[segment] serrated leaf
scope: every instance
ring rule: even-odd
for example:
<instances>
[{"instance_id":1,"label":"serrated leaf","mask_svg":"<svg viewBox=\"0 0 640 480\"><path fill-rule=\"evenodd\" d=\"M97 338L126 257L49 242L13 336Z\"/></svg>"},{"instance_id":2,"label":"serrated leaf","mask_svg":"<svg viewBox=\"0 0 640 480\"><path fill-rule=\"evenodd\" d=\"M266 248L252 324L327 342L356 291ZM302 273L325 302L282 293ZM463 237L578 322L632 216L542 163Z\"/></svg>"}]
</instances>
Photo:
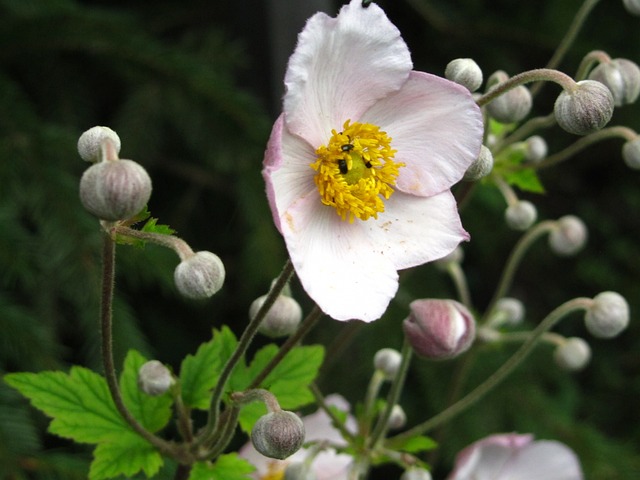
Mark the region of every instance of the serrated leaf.
<instances>
[{"instance_id":1,"label":"serrated leaf","mask_svg":"<svg viewBox=\"0 0 640 480\"><path fill-rule=\"evenodd\" d=\"M124 363L123 372L120 378L120 387L124 403L137 420L147 429L152 432L156 432L165 426L170 420L172 413L171 408L173 401L171 396L168 392L160 396L151 396L144 393L139 389L137 383L138 371L143 364L147 361L143 355L134 350L130 350L127 354Z\"/></svg>"},{"instance_id":2,"label":"serrated leaf","mask_svg":"<svg viewBox=\"0 0 640 480\"><path fill-rule=\"evenodd\" d=\"M205 410L209 407L211 390L215 386L227 360L235 349L237 344L237 339L231 330L225 326L220 331L214 330L212 339L208 342L202 344L194 355L189 355L183 360L180 371L180 377L182 397L185 405L192 408Z\"/></svg>"},{"instance_id":3,"label":"serrated leaf","mask_svg":"<svg viewBox=\"0 0 640 480\"><path fill-rule=\"evenodd\" d=\"M214 464L199 462L194 465L189 476L189 480L249 480L253 478L250 474L255 471L255 467L250 463L233 452L232 454L221 455Z\"/></svg>"},{"instance_id":4,"label":"serrated leaf","mask_svg":"<svg viewBox=\"0 0 640 480\"><path fill-rule=\"evenodd\" d=\"M157 224L158 219L151 217L147 221L141 230L145 232L157 233L167 235L173 235L176 231L168 225L164 224Z\"/></svg>"},{"instance_id":5,"label":"serrated leaf","mask_svg":"<svg viewBox=\"0 0 640 480\"><path fill-rule=\"evenodd\" d=\"M296 347L291 350L265 379L259 387L267 389L276 396L280 405L283 409L292 410L313 402L314 398L308 386L316 377L324 357L324 349L321 345ZM248 369L247 384L242 385L240 381L231 382L232 387L239 390L247 389L249 383L268 363L277 354L278 348L274 343L264 347L256 353ZM255 403L244 406L240 412L239 421L241 428L248 433L257 419L267 411L262 403Z\"/></svg>"},{"instance_id":6,"label":"serrated leaf","mask_svg":"<svg viewBox=\"0 0 640 480\"><path fill-rule=\"evenodd\" d=\"M48 428L51 433L83 443L96 443L116 440L124 434L131 434L130 428L118 413L109 393L105 379L91 370L76 366L71 368L70 373L48 371L37 373L19 373L9 374L4 377L5 381L29 399L34 407L40 410L53 419Z\"/></svg>"},{"instance_id":7,"label":"serrated leaf","mask_svg":"<svg viewBox=\"0 0 640 480\"><path fill-rule=\"evenodd\" d=\"M164 463L161 455L150 444L134 433L128 433L120 436L116 441L101 443L94 450L94 459L90 466L89 480L101 480L113 478L122 475L129 478L141 471L149 478L156 474Z\"/></svg>"}]
</instances>

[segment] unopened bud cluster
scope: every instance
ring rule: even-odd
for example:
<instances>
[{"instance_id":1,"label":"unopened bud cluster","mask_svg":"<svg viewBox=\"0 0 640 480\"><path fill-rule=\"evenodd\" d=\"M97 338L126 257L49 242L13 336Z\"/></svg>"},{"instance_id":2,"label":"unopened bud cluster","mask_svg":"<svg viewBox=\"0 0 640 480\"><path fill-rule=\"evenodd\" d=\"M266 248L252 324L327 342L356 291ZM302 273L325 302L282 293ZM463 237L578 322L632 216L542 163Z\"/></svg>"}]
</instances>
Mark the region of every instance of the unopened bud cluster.
<instances>
[{"instance_id":1,"label":"unopened bud cluster","mask_svg":"<svg viewBox=\"0 0 640 480\"><path fill-rule=\"evenodd\" d=\"M619 293L608 291L599 294L593 298L590 308L586 311L585 318L585 324L589 332L594 336L600 338L612 338L618 335L628 326L629 320L629 307L625 299Z\"/></svg>"},{"instance_id":2,"label":"unopened bud cluster","mask_svg":"<svg viewBox=\"0 0 640 480\"><path fill-rule=\"evenodd\" d=\"M526 200L520 200L510 205L509 205L505 211L505 220L508 226L513 229L523 231L531 227L537 219L537 209L532 203Z\"/></svg>"},{"instance_id":3,"label":"unopened bud cluster","mask_svg":"<svg viewBox=\"0 0 640 480\"><path fill-rule=\"evenodd\" d=\"M482 71L474 60L467 58L459 58L450 62L445 69L445 77L448 79L465 87L472 93L481 87L483 80L483 76Z\"/></svg>"},{"instance_id":4,"label":"unopened bud cluster","mask_svg":"<svg viewBox=\"0 0 640 480\"><path fill-rule=\"evenodd\" d=\"M521 85L511 89L489 103L486 108L489 115L499 122L504 123L513 123L521 121L530 113L532 106L532 97L530 92L526 87ZM489 89L499 84L508 80L509 76L503 71L497 71L490 76L487 85Z\"/></svg>"},{"instance_id":5,"label":"unopened bud cluster","mask_svg":"<svg viewBox=\"0 0 640 480\"><path fill-rule=\"evenodd\" d=\"M253 445L258 452L267 457L281 460L288 457L300 449L304 442L305 436L305 429L302 421L295 413L288 411L280 410L265 414L255 423L251 433L251 440Z\"/></svg>"},{"instance_id":6,"label":"unopened bud cluster","mask_svg":"<svg viewBox=\"0 0 640 480\"><path fill-rule=\"evenodd\" d=\"M591 356L591 350L588 343L584 339L577 337L571 337L563 341L562 344L558 346L554 352L554 360L558 366L567 371L577 371L582 369L589 363Z\"/></svg>"},{"instance_id":7,"label":"unopened bud cluster","mask_svg":"<svg viewBox=\"0 0 640 480\"><path fill-rule=\"evenodd\" d=\"M375 369L383 373L385 379L391 380L395 378L400 367L402 359L401 353L394 349L388 348L383 348L374 354L374 365Z\"/></svg>"},{"instance_id":8,"label":"unopened bud cluster","mask_svg":"<svg viewBox=\"0 0 640 480\"><path fill-rule=\"evenodd\" d=\"M554 112L557 123L567 132L578 135L585 135L601 129L608 123L612 116L614 108L614 99L612 93L604 84L594 80L582 80L577 83L573 90L564 90L558 97L554 106Z\"/></svg>"},{"instance_id":9,"label":"unopened bud cluster","mask_svg":"<svg viewBox=\"0 0 640 480\"><path fill-rule=\"evenodd\" d=\"M175 380L167 367L157 360L152 360L143 364L138 371L138 386L141 391L151 396L157 396L162 395L168 391L175 382Z\"/></svg>"},{"instance_id":10,"label":"unopened bud cluster","mask_svg":"<svg viewBox=\"0 0 640 480\"><path fill-rule=\"evenodd\" d=\"M635 102L640 92L640 69L636 63L626 59L620 58L599 64L589 75L589 79L601 82L610 90L614 100L615 106L621 106Z\"/></svg>"},{"instance_id":11,"label":"unopened bud cluster","mask_svg":"<svg viewBox=\"0 0 640 480\"><path fill-rule=\"evenodd\" d=\"M549 235L549 245L552 251L561 256L569 256L574 254L583 248L587 240L587 229L583 221L575 216L569 215L560 218L555 224Z\"/></svg>"},{"instance_id":12,"label":"unopened bud cluster","mask_svg":"<svg viewBox=\"0 0 640 480\"><path fill-rule=\"evenodd\" d=\"M120 147L120 141L116 133L105 127L95 127L83 133L78 142L78 151L83 159L95 163L84 172L80 182L80 200L87 211L102 220L113 221L128 219L140 212L147 203L150 197L152 188L150 177L142 166L131 160L124 160L117 158Z\"/></svg>"},{"instance_id":13,"label":"unopened bud cluster","mask_svg":"<svg viewBox=\"0 0 640 480\"><path fill-rule=\"evenodd\" d=\"M199 251L184 259L176 268L174 272L174 281L178 290L184 297L192 299L202 299L210 297L220 290L224 282L225 276L225 269L223 264L219 257L211 252L207 251Z\"/></svg>"},{"instance_id":14,"label":"unopened bud cluster","mask_svg":"<svg viewBox=\"0 0 640 480\"><path fill-rule=\"evenodd\" d=\"M290 335L296 331L302 319L302 308L296 300L289 296L281 293L275 300L273 304L260 323L258 330L262 334L271 338L276 338ZM252 302L249 311L249 316L252 320L258 313L269 295L263 295Z\"/></svg>"}]
</instances>

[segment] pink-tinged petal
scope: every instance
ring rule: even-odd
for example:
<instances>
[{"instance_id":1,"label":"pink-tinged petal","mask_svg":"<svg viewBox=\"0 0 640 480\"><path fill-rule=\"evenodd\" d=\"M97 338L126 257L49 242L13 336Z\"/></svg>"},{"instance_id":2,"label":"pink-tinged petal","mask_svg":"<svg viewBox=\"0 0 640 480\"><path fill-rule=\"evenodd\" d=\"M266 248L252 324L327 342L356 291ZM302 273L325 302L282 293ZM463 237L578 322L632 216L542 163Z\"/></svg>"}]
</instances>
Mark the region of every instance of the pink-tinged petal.
<instances>
[{"instance_id":1,"label":"pink-tinged petal","mask_svg":"<svg viewBox=\"0 0 640 480\"><path fill-rule=\"evenodd\" d=\"M335 19L319 13L310 18L299 36L297 47L290 58L285 78L284 110L288 129L317 147L325 143L330 136L331 129L340 129L345 120L350 119L354 121L377 100L400 88L407 78L412 67L410 53L398 30L388 19L383 11L375 3L363 9L361 0L354 0L342 8Z\"/></svg>"},{"instance_id":2,"label":"pink-tinged petal","mask_svg":"<svg viewBox=\"0 0 640 480\"><path fill-rule=\"evenodd\" d=\"M427 196L442 192L461 179L464 173L479 154L483 133L483 122L480 110L467 90L459 85L442 78L422 72L411 72L409 79L400 90L377 102L363 115L360 121L372 123L381 127L392 139L392 147L397 150L394 160L407 164L400 171L397 183L398 189L414 195Z\"/></svg>"},{"instance_id":3,"label":"pink-tinged petal","mask_svg":"<svg viewBox=\"0 0 640 480\"><path fill-rule=\"evenodd\" d=\"M346 442L339 431L333 425L331 419L324 410L320 409L314 413L307 415L302 418L305 428L306 433L305 442L320 440L326 440L335 446L345 446ZM341 410L348 412L350 407L349 403L341 396L336 394L326 396L325 401L327 405L336 407ZM355 434L357 427L355 419L351 414L348 414L345 422L345 426L348 431Z\"/></svg>"},{"instance_id":4,"label":"pink-tinged petal","mask_svg":"<svg viewBox=\"0 0 640 480\"><path fill-rule=\"evenodd\" d=\"M525 447L514 455L505 467L503 477L505 479L516 478L520 480L536 480L540 479L551 480L581 480L583 476L579 461L575 453L564 444L554 441L536 441Z\"/></svg>"},{"instance_id":5,"label":"pink-tinged petal","mask_svg":"<svg viewBox=\"0 0 640 480\"><path fill-rule=\"evenodd\" d=\"M509 480L513 479L524 480L582 480L583 476L578 459L574 452L565 445L554 441L532 441L532 435L501 434L488 437L473 444L461 451L456 458L456 467L447 480Z\"/></svg>"},{"instance_id":6,"label":"pink-tinged petal","mask_svg":"<svg viewBox=\"0 0 640 480\"><path fill-rule=\"evenodd\" d=\"M291 259L299 279L307 293L326 314L337 320L357 319L369 322L381 317L398 288L398 277L395 265L381 253L384 247L373 243L363 222L357 220L353 223L342 221L333 208L323 205L315 192L295 202L282 216L281 227Z\"/></svg>"},{"instance_id":7,"label":"pink-tinged petal","mask_svg":"<svg viewBox=\"0 0 640 480\"><path fill-rule=\"evenodd\" d=\"M262 174L266 184L267 196L276 227L281 231L280 217L287 208L299 198L307 195L311 192L315 192L319 202L319 195L313 179L315 173L310 165L315 159L314 149L305 141L300 138L290 134L284 127L284 119L282 114L274 124L265 154Z\"/></svg>"},{"instance_id":8,"label":"pink-tinged petal","mask_svg":"<svg viewBox=\"0 0 640 480\"><path fill-rule=\"evenodd\" d=\"M410 195L397 191L385 203L385 212L378 214L378 220L371 219L361 223L362 227L367 231L376 252L392 263L399 270L419 265L439 259L449 254L463 241L469 240L469 235L462 227L453 195L448 191L429 197L421 197Z\"/></svg>"}]
</instances>

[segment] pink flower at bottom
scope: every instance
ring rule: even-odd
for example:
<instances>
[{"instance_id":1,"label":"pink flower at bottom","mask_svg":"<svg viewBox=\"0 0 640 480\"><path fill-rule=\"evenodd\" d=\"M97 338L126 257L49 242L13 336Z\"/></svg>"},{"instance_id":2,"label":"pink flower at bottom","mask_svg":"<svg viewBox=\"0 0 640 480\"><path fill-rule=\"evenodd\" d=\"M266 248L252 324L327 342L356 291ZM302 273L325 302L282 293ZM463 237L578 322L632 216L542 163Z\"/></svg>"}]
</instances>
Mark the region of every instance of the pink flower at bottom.
<instances>
[{"instance_id":1,"label":"pink flower at bottom","mask_svg":"<svg viewBox=\"0 0 640 480\"><path fill-rule=\"evenodd\" d=\"M283 236L294 268L306 292L326 314L337 320L359 319L370 322L381 317L398 288L398 271L442 258L469 238L461 223L451 188L479 155L483 131L482 116L469 91L446 79L413 70L410 53L399 32L377 5L362 6L362 0L351 0L334 19L320 12L310 18L299 36L297 46L289 61L286 74L283 113L275 122L265 153L263 175L275 224Z\"/></svg>"},{"instance_id":2,"label":"pink flower at bottom","mask_svg":"<svg viewBox=\"0 0 640 480\"><path fill-rule=\"evenodd\" d=\"M543 440L533 442L533 436L529 434L497 434L485 438L474 443L457 454L455 468L447 480L582 480L583 476L579 461L575 453L565 445L559 442Z\"/></svg>"}]
</instances>

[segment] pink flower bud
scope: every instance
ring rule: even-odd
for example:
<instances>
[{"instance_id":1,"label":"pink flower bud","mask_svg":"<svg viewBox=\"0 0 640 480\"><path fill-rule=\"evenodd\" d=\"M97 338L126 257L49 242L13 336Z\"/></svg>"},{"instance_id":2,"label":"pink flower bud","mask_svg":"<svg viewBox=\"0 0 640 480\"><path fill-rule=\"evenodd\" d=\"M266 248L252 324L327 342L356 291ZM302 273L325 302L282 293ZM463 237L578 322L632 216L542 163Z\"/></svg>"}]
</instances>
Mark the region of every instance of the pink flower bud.
<instances>
[{"instance_id":1,"label":"pink flower bud","mask_svg":"<svg viewBox=\"0 0 640 480\"><path fill-rule=\"evenodd\" d=\"M403 323L404 332L409 342L417 354L427 358L437 360L453 358L467 350L471 345L475 337L475 319L465 306L458 302L451 300L425 299L413 301L410 305L410 315Z\"/></svg>"}]
</instances>

